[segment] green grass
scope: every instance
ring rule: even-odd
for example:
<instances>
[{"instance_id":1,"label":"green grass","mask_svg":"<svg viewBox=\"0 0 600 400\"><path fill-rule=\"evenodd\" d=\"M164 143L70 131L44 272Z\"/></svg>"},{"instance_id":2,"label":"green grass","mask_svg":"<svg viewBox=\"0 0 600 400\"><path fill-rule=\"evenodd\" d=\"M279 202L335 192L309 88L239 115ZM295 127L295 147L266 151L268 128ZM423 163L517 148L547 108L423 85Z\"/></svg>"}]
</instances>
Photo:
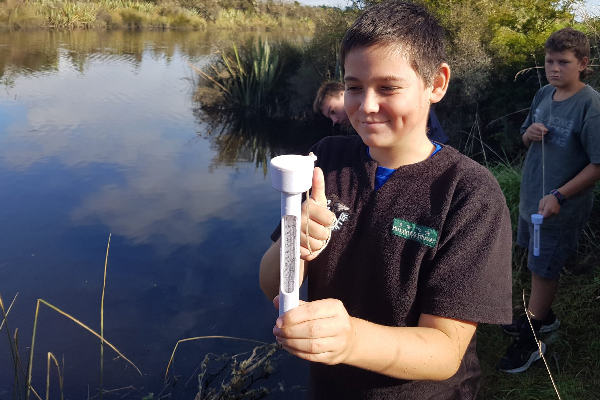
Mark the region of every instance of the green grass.
<instances>
[{"instance_id":1,"label":"green grass","mask_svg":"<svg viewBox=\"0 0 600 400\"><path fill-rule=\"evenodd\" d=\"M518 221L518 209L521 178L521 165L513 165L506 163L496 163L488 166L488 168L496 178L502 190L507 202L510 213L512 226L515 227Z\"/></svg>"},{"instance_id":2,"label":"green grass","mask_svg":"<svg viewBox=\"0 0 600 400\"><path fill-rule=\"evenodd\" d=\"M597 373L600 366L600 329L595 321L600 321L600 267L597 263L592 270L576 275L568 272L563 276L558 295L553 308L561 322L561 327L557 332L539 337L547 344L546 358L562 399L585 400L596 399L600 390L600 378ZM535 362L526 372L518 374L508 374L496 370L495 366L504 353L511 340L508 336L504 335L498 326L484 325L478 328L478 351L484 378L479 399L506 399L525 400L558 398L553 388L548 374L542 361ZM528 294L530 279L528 272L523 268L514 278L513 295L513 304L522 306L522 296L523 290Z\"/></svg>"}]
</instances>

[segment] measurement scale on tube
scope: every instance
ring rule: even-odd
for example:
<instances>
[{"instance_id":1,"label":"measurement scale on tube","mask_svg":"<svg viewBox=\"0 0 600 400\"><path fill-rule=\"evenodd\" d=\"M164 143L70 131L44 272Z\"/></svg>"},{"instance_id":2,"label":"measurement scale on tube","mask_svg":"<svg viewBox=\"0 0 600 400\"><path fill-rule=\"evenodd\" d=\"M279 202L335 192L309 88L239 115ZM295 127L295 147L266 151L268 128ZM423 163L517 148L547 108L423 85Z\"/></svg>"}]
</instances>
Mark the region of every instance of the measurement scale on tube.
<instances>
[{"instance_id":1,"label":"measurement scale on tube","mask_svg":"<svg viewBox=\"0 0 600 400\"><path fill-rule=\"evenodd\" d=\"M279 316L299 305L300 261L300 240L302 193L306 192L311 188L314 165L317 156L283 155L271 159L271 177L273 187L281 192L281 238L280 265Z\"/></svg>"}]
</instances>

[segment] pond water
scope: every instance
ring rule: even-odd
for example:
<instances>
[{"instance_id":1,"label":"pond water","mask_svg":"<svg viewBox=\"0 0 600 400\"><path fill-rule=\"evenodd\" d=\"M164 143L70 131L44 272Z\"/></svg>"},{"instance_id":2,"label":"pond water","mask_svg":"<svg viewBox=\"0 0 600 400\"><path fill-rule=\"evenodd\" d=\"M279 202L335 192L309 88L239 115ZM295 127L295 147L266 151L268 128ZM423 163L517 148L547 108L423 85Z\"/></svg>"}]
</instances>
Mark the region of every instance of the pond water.
<instances>
[{"instance_id":1,"label":"pond water","mask_svg":"<svg viewBox=\"0 0 600 400\"><path fill-rule=\"evenodd\" d=\"M258 286L258 266L279 217L279 193L272 189L265 160L280 153L304 153L317 138L298 135L258 141L227 135L230 127L198 112L193 93L197 79L187 62L201 66L217 48L239 33L91 31L69 32L35 32L0 33L0 293L6 308L18 293L8 318L11 336L18 327L20 353L25 363L31 341L37 298L47 301L98 332L107 240L112 234L108 259L104 312L104 337L140 368L143 377L108 347L104 351L104 390L133 386L119 393L134 398L161 391L166 368L176 342L182 338L223 335L273 343L272 329L277 313ZM32 383L42 398L45 394L47 353L51 351L64 366L64 398L81 399L96 396L100 377L100 344L97 338L60 314L43 305L39 312ZM254 344L226 339L210 339L181 343L173 361L179 382L175 389L175 398L195 398L197 382L194 372L206 354L250 351ZM274 375L255 386L276 387L281 381L285 390L272 398L302 398L307 364L280 353ZM5 328L0 333L0 399L12 398L14 369ZM51 398L59 397L58 379L53 369L51 376Z\"/></svg>"}]
</instances>

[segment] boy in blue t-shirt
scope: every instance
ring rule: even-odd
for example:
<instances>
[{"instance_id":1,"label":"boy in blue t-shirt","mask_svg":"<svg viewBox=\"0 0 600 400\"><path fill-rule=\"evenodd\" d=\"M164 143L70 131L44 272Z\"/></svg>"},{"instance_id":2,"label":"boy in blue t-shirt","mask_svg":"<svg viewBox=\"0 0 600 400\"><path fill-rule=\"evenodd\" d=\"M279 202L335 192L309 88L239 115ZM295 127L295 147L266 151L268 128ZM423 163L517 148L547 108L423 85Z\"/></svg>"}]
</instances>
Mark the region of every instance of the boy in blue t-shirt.
<instances>
[{"instance_id":1,"label":"boy in blue t-shirt","mask_svg":"<svg viewBox=\"0 0 600 400\"><path fill-rule=\"evenodd\" d=\"M579 236L584 228L592 206L594 184L600 179L600 97L596 91L580 80L592 72L587 67L590 55L590 45L586 35L572 28L565 28L553 33L545 43L545 72L549 83L536 93L526 120L521 128L523 142L529 148L523 167L519 210L520 214L517 238L517 245L529 249L528 266L532 274L531 291L528 307L533 327L538 334L557 330L560 324L551 309L558 289L560 273L565 263L576 247ZM499 370L515 373L524 371L535 361L541 358L528 319L524 316L503 327L503 331L516 337L499 364ZM540 233L540 256L533 256L533 225L531 221L531 214L540 214L544 217ZM541 350L545 352L545 345L541 342Z\"/></svg>"}]
</instances>

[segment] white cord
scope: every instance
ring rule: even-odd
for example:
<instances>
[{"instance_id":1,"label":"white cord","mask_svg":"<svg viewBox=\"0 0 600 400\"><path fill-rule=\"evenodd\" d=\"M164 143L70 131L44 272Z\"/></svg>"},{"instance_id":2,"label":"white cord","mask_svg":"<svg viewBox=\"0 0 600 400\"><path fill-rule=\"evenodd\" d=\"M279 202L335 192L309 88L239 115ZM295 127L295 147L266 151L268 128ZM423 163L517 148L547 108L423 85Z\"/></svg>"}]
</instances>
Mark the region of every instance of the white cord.
<instances>
[{"instance_id":1,"label":"white cord","mask_svg":"<svg viewBox=\"0 0 600 400\"><path fill-rule=\"evenodd\" d=\"M545 162L544 139L545 134L542 134L541 142L542 150L542 198L546 195L545 184Z\"/></svg>"}]
</instances>

